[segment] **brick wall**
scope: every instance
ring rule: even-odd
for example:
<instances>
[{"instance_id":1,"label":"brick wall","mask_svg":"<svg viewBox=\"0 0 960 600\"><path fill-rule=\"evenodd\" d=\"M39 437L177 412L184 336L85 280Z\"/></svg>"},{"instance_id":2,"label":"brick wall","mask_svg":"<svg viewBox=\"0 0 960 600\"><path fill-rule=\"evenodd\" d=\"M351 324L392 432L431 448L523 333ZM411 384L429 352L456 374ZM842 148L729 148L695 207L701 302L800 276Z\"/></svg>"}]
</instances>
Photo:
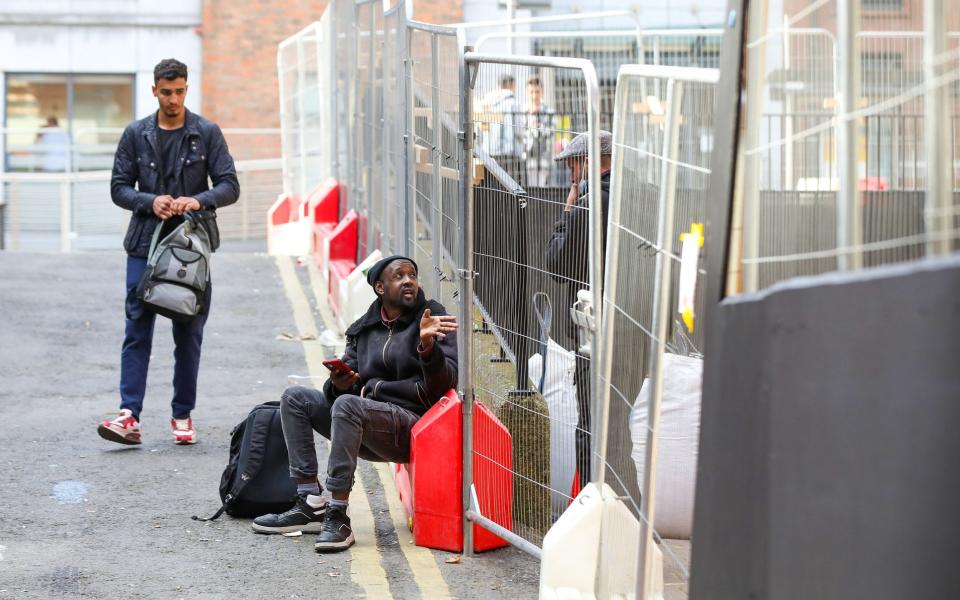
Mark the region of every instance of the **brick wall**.
<instances>
[{"instance_id":1,"label":"brick wall","mask_svg":"<svg viewBox=\"0 0 960 600\"><path fill-rule=\"evenodd\" d=\"M277 47L279 43L321 17L326 6L326 0L204 0L202 36L203 52L203 97L201 113L224 127L248 128L279 127L279 97L276 67ZM462 0L414 0L414 18L433 23L451 23L462 21ZM244 137L234 137L229 141L232 152L237 159L274 157L279 156L279 141L274 145L263 136L254 136L248 140Z\"/></svg>"},{"instance_id":2,"label":"brick wall","mask_svg":"<svg viewBox=\"0 0 960 600\"><path fill-rule=\"evenodd\" d=\"M458 23L463 21L463 0L414 0L414 8L413 15L415 20L429 23L442 24Z\"/></svg>"}]
</instances>

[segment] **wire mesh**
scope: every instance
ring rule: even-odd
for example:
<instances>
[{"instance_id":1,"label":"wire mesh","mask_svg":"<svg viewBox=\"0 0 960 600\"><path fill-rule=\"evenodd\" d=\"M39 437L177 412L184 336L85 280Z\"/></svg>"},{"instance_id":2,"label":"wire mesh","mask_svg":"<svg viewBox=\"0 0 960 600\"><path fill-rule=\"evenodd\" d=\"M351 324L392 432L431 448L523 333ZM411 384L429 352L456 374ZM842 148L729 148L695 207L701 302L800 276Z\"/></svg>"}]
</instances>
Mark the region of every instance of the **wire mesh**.
<instances>
[{"instance_id":1,"label":"wire mesh","mask_svg":"<svg viewBox=\"0 0 960 600\"><path fill-rule=\"evenodd\" d=\"M956 93L958 10L956 3L925 0L799 1L769 6L765 17L754 17L748 26L746 94L749 106L740 140L744 184L735 213L728 286L730 292L757 290L787 278L914 260L957 248L958 231L954 219L960 197L956 193L957 97ZM941 6L940 32L924 32L924 11ZM927 44L935 48L931 78L924 55ZM940 93L935 115L928 115L928 98ZM942 124L929 140L929 117Z\"/></svg>"},{"instance_id":2,"label":"wire mesh","mask_svg":"<svg viewBox=\"0 0 960 600\"><path fill-rule=\"evenodd\" d=\"M477 459L511 475L513 532L537 545L571 500L575 489L590 479L592 395L589 390L590 343L580 344L570 313L578 290L591 288L589 266L590 244L599 252L600 241L589 233L589 205L576 181L569 206L576 218L562 253L553 237L571 192L571 171L561 164L556 179L534 180L527 171L537 171L541 160L552 160L568 141L586 129L590 92L584 73L577 69L524 65L521 58L514 64L479 63L473 93L473 127L476 134L476 153L485 168L474 179L473 193L475 284L474 310L473 381L477 398L494 412L512 436L512 465L496 464L488 452L497 436L494 430L477 426L474 443ZM536 78L545 91L539 108L524 107L516 98L516 89ZM549 107L558 106L583 117L575 121L562 118ZM587 178L582 155L574 172ZM497 498L510 497L505 489L490 494ZM477 481L478 490L490 483Z\"/></svg>"},{"instance_id":3,"label":"wire mesh","mask_svg":"<svg viewBox=\"0 0 960 600\"><path fill-rule=\"evenodd\" d=\"M405 253L406 241L405 209L406 201L406 142L407 126L406 109L406 79L405 74L407 50L406 13L406 2L400 1L384 14L383 87L383 169L381 247L396 253Z\"/></svg>"},{"instance_id":4,"label":"wire mesh","mask_svg":"<svg viewBox=\"0 0 960 600\"><path fill-rule=\"evenodd\" d=\"M595 65L600 84L601 99L600 120L602 129L610 130L612 126L617 75L620 67L625 64L645 64L675 66L718 67L722 28L662 30L643 30L639 28L614 30L545 30L541 27L557 27L555 23L541 24L536 30L517 32L487 31L477 38L477 51L484 52L503 50L510 42L533 55L542 56L581 58L589 60ZM580 27L590 24L588 19Z\"/></svg>"},{"instance_id":5,"label":"wire mesh","mask_svg":"<svg viewBox=\"0 0 960 600\"><path fill-rule=\"evenodd\" d=\"M604 304L605 332L600 386L609 392L608 427L605 461L607 482L643 523L654 514L652 536L663 555L664 581L672 597L686 597L699 424L700 379L702 370L704 297L702 235L707 216L711 153L713 144L714 89L718 71L686 68L646 69L628 66L621 71L618 86ZM601 539L601 555L613 556L629 550L616 533Z\"/></svg>"}]
</instances>

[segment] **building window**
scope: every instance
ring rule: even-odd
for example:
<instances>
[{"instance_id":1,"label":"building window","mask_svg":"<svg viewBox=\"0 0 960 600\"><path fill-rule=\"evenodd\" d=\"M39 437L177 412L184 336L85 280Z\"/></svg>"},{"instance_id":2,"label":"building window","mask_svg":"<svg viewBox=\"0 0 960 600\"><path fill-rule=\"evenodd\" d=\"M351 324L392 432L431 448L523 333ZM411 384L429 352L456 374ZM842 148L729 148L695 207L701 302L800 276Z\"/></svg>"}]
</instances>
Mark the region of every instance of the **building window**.
<instances>
[{"instance_id":1,"label":"building window","mask_svg":"<svg viewBox=\"0 0 960 600\"><path fill-rule=\"evenodd\" d=\"M904 6L903 0L862 0L861 10L865 12L899 12L903 10Z\"/></svg>"},{"instance_id":2,"label":"building window","mask_svg":"<svg viewBox=\"0 0 960 600\"><path fill-rule=\"evenodd\" d=\"M120 132L134 117L134 75L88 75L8 74L6 78L6 103L4 147L5 170L48 172L109 169Z\"/></svg>"}]
</instances>

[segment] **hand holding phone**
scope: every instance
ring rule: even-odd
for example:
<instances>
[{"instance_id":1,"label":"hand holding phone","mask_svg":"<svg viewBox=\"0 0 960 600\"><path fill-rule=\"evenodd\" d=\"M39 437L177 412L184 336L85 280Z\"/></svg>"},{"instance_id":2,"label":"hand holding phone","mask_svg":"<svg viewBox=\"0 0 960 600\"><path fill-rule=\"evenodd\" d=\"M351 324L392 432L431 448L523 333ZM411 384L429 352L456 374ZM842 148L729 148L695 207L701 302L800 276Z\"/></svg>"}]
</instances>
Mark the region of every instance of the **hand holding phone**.
<instances>
[{"instance_id":1,"label":"hand holding phone","mask_svg":"<svg viewBox=\"0 0 960 600\"><path fill-rule=\"evenodd\" d=\"M351 367L341 359L337 358L322 361L322 364L333 373L344 374L350 373L353 371Z\"/></svg>"},{"instance_id":2,"label":"hand holding phone","mask_svg":"<svg viewBox=\"0 0 960 600\"><path fill-rule=\"evenodd\" d=\"M348 390L360 381L360 375L354 372L347 363L340 359L332 359L321 361L323 365L330 370L330 381L337 390L343 392Z\"/></svg>"}]
</instances>

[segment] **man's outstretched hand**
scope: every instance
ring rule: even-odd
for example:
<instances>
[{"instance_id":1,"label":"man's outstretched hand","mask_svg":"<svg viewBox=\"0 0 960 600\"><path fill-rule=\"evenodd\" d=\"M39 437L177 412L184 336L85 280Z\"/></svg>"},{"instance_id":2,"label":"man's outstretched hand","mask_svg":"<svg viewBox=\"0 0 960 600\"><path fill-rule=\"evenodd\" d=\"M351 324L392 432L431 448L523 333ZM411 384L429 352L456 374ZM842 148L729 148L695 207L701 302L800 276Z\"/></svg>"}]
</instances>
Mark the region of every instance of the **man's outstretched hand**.
<instances>
[{"instance_id":1,"label":"man's outstretched hand","mask_svg":"<svg viewBox=\"0 0 960 600\"><path fill-rule=\"evenodd\" d=\"M454 333L457 329L456 315L443 315L433 316L431 311L428 307L423 313L420 324L420 330L421 346L425 349L431 347L435 338L444 339L448 333Z\"/></svg>"},{"instance_id":2,"label":"man's outstretched hand","mask_svg":"<svg viewBox=\"0 0 960 600\"><path fill-rule=\"evenodd\" d=\"M353 371L346 372L336 371L332 371L330 374L330 379L334 387L341 392L348 390L360 381L360 375Z\"/></svg>"}]
</instances>

